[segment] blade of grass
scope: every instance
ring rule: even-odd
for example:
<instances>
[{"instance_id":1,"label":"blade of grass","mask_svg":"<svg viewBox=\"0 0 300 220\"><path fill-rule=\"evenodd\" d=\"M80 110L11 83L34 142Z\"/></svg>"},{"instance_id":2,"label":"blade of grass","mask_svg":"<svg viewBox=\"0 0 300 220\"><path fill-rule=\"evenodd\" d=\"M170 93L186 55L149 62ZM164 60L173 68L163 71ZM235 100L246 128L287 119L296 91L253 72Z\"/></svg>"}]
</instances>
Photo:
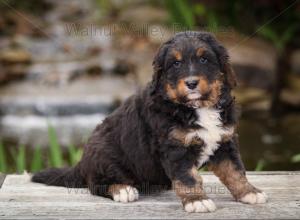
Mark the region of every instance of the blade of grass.
<instances>
[{"instance_id":1,"label":"blade of grass","mask_svg":"<svg viewBox=\"0 0 300 220\"><path fill-rule=\"evenodd\" d=\"M18 150L17 152L16 159L16 165L17 171L18 173L22 173L24 172L26 168L25 151L25 146L23 145L21 145Z\"/></svg>"},{"instance_id":2,"label":"blade of grass","mask_svg":"<svg viewBox=\"0 0 300 220\"><path fill-rule=\"evenodd\" d=\"M60 145L59 145L56 133L53 127L49 124L48 125L48 135L49 141L50 161L52 166L55 167L59 167L63 166L63 160L62 151Z\"/></svg>"},{"instance_id":3,"label":"blade of grass","mask_svg":"<svg viewBox=\"0 0 300 220\"><path fill-rule=\"evenodd\" d=\"M1 140L0 142L0 172L6 173L7 171L7 166L6 153L4 151L4 147Z\"/></svg>"},{"instance_id":4,"label":"blade of grass","mask_svg":"<svg viewBox=\"0 0 300 220\"><path fill-rule=\"evenodd\" d=\"M42 151L40 146L36 146L33 153L33 156L31 164L31 170L29 171L34 172L41 170L43 168L42 155Z\"/></svg>"},{"instance_id":5,"label":"blade of grass","mask_svg":"<svg viewBox=\"0 0 300 220\"><path fill-rule=\"evenodd\" d=\"M70 145L68 149L69 153L70 163L72 166L79 162L80 159L82 155L83 151L82 149L78 148L76 148L72 145Z\"/></svg>"},{"instance_id":6,"label":"blade of grass","mask_svg":"<svg viewBox=\"0 0 300 220\"><path fill-rule=\"evenodd\" d=\"M294 155L291 159L291 162L295 163L300 162L300 154L298 154Z\"/></svg>"},{"instance_id":7,"label":"blade of grass","mask_svg":"<svg viewBox=\"0 0 300 220\"><path fill-rule=\"evenodd\" d=\"M260 159L257 164L255 170L256 171L262 171L264 168L266 164L266 161L264 159Z\"/></svg>"}]
</instances>

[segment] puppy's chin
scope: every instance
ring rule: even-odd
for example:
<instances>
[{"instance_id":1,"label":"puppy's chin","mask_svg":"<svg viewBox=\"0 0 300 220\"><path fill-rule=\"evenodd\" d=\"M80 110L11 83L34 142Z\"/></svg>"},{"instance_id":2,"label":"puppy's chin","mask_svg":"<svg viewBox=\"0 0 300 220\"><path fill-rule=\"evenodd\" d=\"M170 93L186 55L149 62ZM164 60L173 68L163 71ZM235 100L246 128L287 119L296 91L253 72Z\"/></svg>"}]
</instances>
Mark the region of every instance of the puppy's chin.
<instances>
[{"instance_id":1,"label":"puppy's chin","mask_svg":"<svg viewBox=\"0 0 300 220\"><path fill-rule=\"evenodd\" d=\"M191 93L187 95L187 99L190 101L196 100L201 98L201 94L199 93Z\"/></svg>"}]
</instances>

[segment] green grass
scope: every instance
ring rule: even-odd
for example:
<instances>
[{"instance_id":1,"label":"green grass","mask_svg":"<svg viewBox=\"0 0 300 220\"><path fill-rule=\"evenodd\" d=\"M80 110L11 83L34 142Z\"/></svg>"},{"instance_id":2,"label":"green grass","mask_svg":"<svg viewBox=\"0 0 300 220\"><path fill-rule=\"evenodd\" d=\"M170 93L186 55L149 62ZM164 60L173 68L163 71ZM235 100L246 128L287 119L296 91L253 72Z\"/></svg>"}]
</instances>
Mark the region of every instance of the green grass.
<instances>
[{"instance_id":1,"label":"green grass","mask_svg":"<svg viewBox=\"0 0 300 220\"><path fill-rule=\"evenodd\" d=\"M30 169L31 172L35 172L41 170L43 168L42 151L40 146L36 146L33 152L33 156L31 164Z\"/></svg>"},{"instance_id":2,"label":"green grass","mask_svg":"<svg viewBox=\"0 0 300 220\"><path fill-rule=\"evenodd\" d=\"M53 167L72 166L76 164L80 159L83 152L83 149L70 146L67 149L67 153L64 155L63 151L58 141L56 133L53 127L49 125L48 130L49 147L42 149L41 146L36 146L30 151L26 151L25 145L21 145L15 149L16 148L11 148L7 151L4 150L4 146L0 139L0 172L5 173L22 173L26 170L29 172L35 172L44 169L49 166ZM12 162L9 164L8 159L9 153L12 157Z\"/></svg>"},{"instance_id":3,"label":"green grass","mask_svg":"<svg viewBox=\"0 0 300 220\"><path fill-rule=\"evenodd\" d=\"M260 159L257 163L255 170L256 171L261 171L265 168L266 162L264 159Z\"/></svg>"},{"instance_id":4,"label":"green grass","mask_svg":"<svg viewBox=\"0 0 300 220\"><path fill-rule=\"evenodd\" d=\"M16 149L12 149L10 150L14 164L8 163L8 153L10 152L4 150L4 146L0 139L0 172L5 173L22 173L26 170L29 172L35 172L45 168L49 166L53 167L72 166L76 164L80 159L83 153L83 148L77 148L71 145L67 148L67 152L64 158L63 151L58 141L56 133L53 127L52 128L49 124L48 128L49 148L42 149L40 146L35 146L31 152L26 152L25 146L21 145ZM265 159L260 159L257 163L255 171L261 171L265 169L266 163ZM300 154L295 154L291 159L291 163L300 163ZM207 171L207 168L203 168L199 171Z\"/></svg>"},{"instance_id":5,"label":"green grass","mask_svg":"<svg viewBox=\"0 0 300 220\"><path fill-rule=\"evenodd\" d=\"M54 167L62 167L63 165L63 156L61 148L58 142L57 136L55 131L53 127L50 125L48 125L48 133L50 154L50 158L51 166Z\"/></svg>"},{"instance_id":6,"label":"green grass","mask_svg":"<svg viewBox=\"0 0 300 220\"><path fill-rule=\"evenodd\" d=\"M299 163L300 161L300 154L298 154L294 155L291 159L291 162L294 163Z\"/></svg>"},{"instance_id":7,"label":"green grass","mask_svg":"<svg viewBox=\"0 0 300 220\"><path fill-rule=\"evenodd\" d=\"M4 151L4 147L1 141L0 142L0 172L5 173L6 173L7 169L7 162L6 157Z\"/></svg>"}]
</instances>

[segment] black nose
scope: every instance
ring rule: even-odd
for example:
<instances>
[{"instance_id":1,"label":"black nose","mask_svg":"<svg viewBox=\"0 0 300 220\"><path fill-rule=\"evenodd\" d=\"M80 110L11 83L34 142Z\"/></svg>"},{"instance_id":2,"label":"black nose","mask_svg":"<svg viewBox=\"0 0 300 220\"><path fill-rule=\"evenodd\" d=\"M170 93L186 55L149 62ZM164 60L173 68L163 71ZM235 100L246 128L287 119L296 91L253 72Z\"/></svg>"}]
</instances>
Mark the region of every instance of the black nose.
<instances>
[{"instance_id":1,"label":"black nose","mask_svg":"<svg viewBox=\"0 0 300 220\"><path fill-rule=\"evenodd\" d=\"M186 86L190 89L195 89L196 88L198 84L198 80L187 80L189 81L185 81Z\"/></svg>"}]
</instances>

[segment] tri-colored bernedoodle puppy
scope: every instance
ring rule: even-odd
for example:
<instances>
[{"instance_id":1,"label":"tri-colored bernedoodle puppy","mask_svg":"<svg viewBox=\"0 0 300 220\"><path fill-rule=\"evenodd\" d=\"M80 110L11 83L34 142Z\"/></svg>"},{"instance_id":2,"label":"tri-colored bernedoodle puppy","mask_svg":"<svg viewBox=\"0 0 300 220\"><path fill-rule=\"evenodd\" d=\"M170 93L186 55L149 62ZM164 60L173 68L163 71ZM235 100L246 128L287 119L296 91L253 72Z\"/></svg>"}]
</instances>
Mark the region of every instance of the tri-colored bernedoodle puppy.
<instances>
[{"instance_id":1,"label":"tri-colored bernedoodle puppy","mask_svg":"<svg viewBox=\"0 0 300 220\"><path fill-rule=\"evenodd\" d=\"M230 92L236 84L235 77L230 65L227 51L211 34L203 32L183 32L177 34L161 46L153 61L154 73L152 81L142 90L129 98L100 124L96 128L85 147L82 159L75 167L59 169L54 168L37 173L32 177L32 181L51 185L71 187L88 187L92 194L109 197L118 202L131 202L138 199L138 193L147 186L161 186L165 188L173 187L183 203L184 209L188 212L212 212L217 208L211 199L207 197L202 187L202 180L196 171L205 165L217 176L229 190L237 201L253 204L266 202L267 198L266 194L249 183L245 175L245 170L239 154L238 143L236 131L237 117L234 98Z\"/></svg>"}]
</instances>

